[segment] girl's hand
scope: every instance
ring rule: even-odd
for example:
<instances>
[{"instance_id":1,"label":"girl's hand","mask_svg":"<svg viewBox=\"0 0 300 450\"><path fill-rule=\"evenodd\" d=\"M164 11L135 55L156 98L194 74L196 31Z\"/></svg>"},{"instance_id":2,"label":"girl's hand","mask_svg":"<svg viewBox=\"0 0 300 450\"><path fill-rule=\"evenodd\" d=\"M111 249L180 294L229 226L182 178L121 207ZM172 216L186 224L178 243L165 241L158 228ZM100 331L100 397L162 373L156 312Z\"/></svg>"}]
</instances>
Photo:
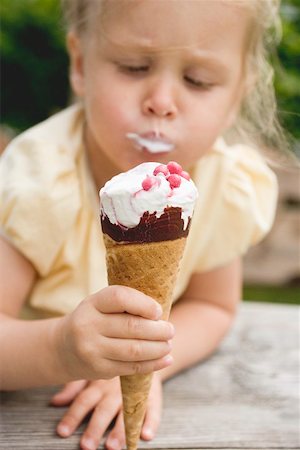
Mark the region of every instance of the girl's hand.
<instances>
[{"instance_id":1,"label":"girl's hand","mask_svg":"<svg viewBox=\"0 0 300 450\"><path fill-rule=\"evenodd\" d=\"M65 380L84 379L95 380L112 378L116 376L138 373L148 373L170 365L173 359L168 355L172 347L169 341L174 335L174 330L172 325L166 321L158 320L162 313L160 305L153 299L134 289L121 286L110 286L91 296L81 302L74 312L65 316L58 321L55 337L57 350L60 362L66 375Z\"/></svg>"},{"instance_id":2,"label":"girl's hand","mask_svg":"<svg viewBox=\"0 0 300 450\"><path fill-rule=\"evenodd\" d=\"M96 450L103 436L111 422L116 416L116 421L114 426L107 436L106 443L107 450L121 450L125 445L125 433L123 420L121 392L119 379L115 378L111 380L101 380L89 382L82 380L69 383L58 393L51 400L52 405L57 406L64 406L71 403L70 407L58 425L57 432L61 437L68 437L76 430L87 414L94 411L81 439L81 448L84 450ZM154 373L151 389L149 395L148 404L144 424L142 429L141 438L145 440L151 440L154 436L158 428L160 422L162 406L162 387L160 379L158 375Z\"/></svg>"}]
</instances>

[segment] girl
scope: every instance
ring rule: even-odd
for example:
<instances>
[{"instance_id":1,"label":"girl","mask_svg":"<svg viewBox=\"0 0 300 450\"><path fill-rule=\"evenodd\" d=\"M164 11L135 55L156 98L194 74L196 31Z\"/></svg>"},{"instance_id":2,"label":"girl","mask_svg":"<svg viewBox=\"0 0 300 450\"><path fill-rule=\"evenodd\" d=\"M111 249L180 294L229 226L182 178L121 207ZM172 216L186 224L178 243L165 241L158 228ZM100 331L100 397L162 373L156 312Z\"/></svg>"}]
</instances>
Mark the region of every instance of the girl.
<instances>
[{"instance_id":1,"label":"girl","mask_svg":"<svg viewBox=\"0 0 300 450\"><path fill-rule=\"evenodd\" d=\"M56 429L60 436L66 437L73 433L87 413L94 411L81 440L82 449L96 449L111 421L117 419L106 440L106 447L111 450L121 450L125 439L122 419L120 390L117 375L156 370L141 438L152 439L159 425L162 399L162 382L182 370L202 360L214 351L231 326L241 295L241 255L268 232L273 221L277 191L275 178L258 151L277 139L271 71L266 61L265 44L278 16L278 2L273 0L70 0L63 3L68 21L67 43L71 64L70 77L73 90L79 99L76 104L17 137L7 149L1 160L0 172L1 226L0 296L1 320L1 389L17 389L46 384L68 383L52 400L53 405L71 405ZM106 287L105 253L99 225L97 192L112 175L146 161L167 163L171 158L190 171L199 190L199 199L174 296L175 303L170 319L176 330L170 356L174 327L160 319L158 303L139 292L120 286ZM153 155L147 146L139 152L131 135L168 143L167 150Z\"/></svg>"}]
</instances>

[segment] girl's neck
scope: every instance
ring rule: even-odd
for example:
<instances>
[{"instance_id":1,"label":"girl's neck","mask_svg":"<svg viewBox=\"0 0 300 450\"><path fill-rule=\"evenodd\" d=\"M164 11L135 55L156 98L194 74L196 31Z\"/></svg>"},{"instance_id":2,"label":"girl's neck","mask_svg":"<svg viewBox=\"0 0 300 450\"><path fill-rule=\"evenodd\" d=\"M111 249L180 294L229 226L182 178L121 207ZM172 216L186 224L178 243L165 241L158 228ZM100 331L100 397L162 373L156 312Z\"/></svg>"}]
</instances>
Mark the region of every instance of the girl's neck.
<instances>
[{"instance_id":1,"label":"girl's neck","mask_svg":"<svg viewBox=\"0 0 300 450\"><path fill-rule=\"evenodd\" d=\"M98 191L103 187L106 182L114 176L119 173L118 168L112 164L112 163L96 144L91 133L89 133L85 125L83 135L83 140L88 161L90 168L91 173L97 190Z\"/></svg>"}]
</instances>

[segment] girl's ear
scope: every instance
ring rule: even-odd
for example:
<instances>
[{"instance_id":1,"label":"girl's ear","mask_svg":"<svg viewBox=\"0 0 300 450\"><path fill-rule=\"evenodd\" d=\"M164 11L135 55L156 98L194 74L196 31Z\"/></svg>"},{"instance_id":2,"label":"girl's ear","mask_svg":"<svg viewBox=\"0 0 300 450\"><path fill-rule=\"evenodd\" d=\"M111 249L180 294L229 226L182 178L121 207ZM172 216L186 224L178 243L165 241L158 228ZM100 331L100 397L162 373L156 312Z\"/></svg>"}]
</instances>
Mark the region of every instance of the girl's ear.
<instances>
[{"instance_id":1,"label":"girl's ear","mask_svg":"<svg viewBox=\"0 0 300 450\"><path fill-rule=\"evenodd\" d=\"M80 40L76 34L72 31L67 34L67 47L70 59L70 82L73 90L77 96L82 97L84 94L84 70L83 57L82 44Z\"/></svg>"}]
</instances>

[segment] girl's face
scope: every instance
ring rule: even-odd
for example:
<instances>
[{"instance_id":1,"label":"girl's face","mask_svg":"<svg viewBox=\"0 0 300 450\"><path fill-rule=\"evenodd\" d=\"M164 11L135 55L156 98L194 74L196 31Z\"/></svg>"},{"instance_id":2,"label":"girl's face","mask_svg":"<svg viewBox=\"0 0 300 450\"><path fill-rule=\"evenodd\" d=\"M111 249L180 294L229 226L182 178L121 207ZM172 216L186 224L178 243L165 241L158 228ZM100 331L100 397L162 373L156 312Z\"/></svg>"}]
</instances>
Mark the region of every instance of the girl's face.
<instances>
[{"instance_id":1,"label":"girl's face","mask_svg":"<svg viewBox=\"0 0 300 450\"><path fill-rule=\"evenodd\" d=\"M72 62L71 79L74 90L83 100L86 112L86 138L94 172L103 171L103 167L94 167L98 160L106 161L108 172L124 171L145 161L156 161L164 163L174 159L187 169L211 148L214 142L234 121L244 89L243 79L244 61L250 22L244 9L227 0L114 0L112 9L104 12L101 36L93 30L92 37L83 44L73 34L69 34L69 46ZM137 148L136 142L127 137L131 133L150 139L166 142L172 150L168 153L152 153Z\"/></svg>"}]
</instances>

